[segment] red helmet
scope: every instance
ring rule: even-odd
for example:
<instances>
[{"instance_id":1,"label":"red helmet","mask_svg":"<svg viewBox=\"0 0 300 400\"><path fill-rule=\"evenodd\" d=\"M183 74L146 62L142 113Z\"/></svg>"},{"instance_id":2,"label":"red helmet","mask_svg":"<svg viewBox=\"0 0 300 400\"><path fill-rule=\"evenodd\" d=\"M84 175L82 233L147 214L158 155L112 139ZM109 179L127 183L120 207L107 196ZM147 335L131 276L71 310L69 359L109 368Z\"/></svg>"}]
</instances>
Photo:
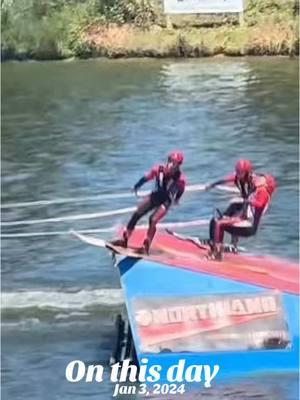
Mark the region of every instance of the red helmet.
<instances>
[{"instance_id":1,"label":"red helmet","mask_svg":"<svg viewBox=\"0 0 300 400\"><path fill-rule=\"evenodd\" d=\"M242 160L238 160L235 165L235 170L238 175L242 175L246 174L248 175L252 173L252 165L250 161L248 160L240 159Z\"/></svg>"},{"instance_id":2,"label":"red helmet","mask_svg":"<svg viewBox=\"0 0 300 400\"><path fill-rule=\"evenodd\" d=\"M255 188L264 187L265 187L269 194L272 195L276 188L276 182L273 176L268 174L266 175L259 175L255 176L254 180L254 184Z\"/></svg>"},{"instance_id":3,"label":"red helmet","mask_svg":"<svg viewBox=\"0 0 300 400\"><path fill-rule=\"evenodd\" d=\"M172 151L168 156L168 161L171 162L178 164L176 165L181 165L183 163L184 157L182 152L178 151Z\"/></svg>"}]
</instances>

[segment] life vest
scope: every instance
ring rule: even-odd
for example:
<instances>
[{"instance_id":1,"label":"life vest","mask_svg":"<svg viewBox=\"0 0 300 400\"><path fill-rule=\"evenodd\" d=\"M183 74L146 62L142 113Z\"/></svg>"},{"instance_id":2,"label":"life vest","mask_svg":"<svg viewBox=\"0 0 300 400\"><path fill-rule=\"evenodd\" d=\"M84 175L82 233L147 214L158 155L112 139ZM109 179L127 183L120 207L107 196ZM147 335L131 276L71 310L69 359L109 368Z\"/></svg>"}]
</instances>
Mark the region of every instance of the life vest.
<instances>
[{"instance_id":1,"label":"life vest","mask_svg":"<svg viewBox=\"0 0 300 400\"><path fill-rule=\"evenodd\" d=\"M271 197L273 193L276 188L276 183L274 178L272 175L266 174L265 175L261 174L262 175L255 175L253 180L254 186L254 191L249 197L250 201L252 196L255 197L257 189L264 187L268 195L268 200L265 205L263 209L259 209L255 207L251 206L248 207L247 214L248 219L252 220L255 227L257 228L261 218L267 211L270 205Z\"/></svg>"},{"instance_id":2,"label":"life vest","mask_svg":"<svg viewBox=\"0 0 300 400\"><path fill-rule=\"evenodd\" d=\"M236 175L234 183L239 190L240 194L243 199L247 199L253 191L254 189L253 184L247 181L243 182L237 178L237 176Z\"/></svg>"},{"instance_id":3,"label":"life vest","mask_svg":"<svg viewBox=\"0 0 300 400\"><path fill-rule=\"evenodd\" d=\"M170 175L166 170L166 168L163 164L158 167L158 171L156 179L156 190L161 192L168 196L171 200L175 197L178 191L178 183L181 173L182 172L178 171L174 174Z\"/></svg>"}]
</instances>

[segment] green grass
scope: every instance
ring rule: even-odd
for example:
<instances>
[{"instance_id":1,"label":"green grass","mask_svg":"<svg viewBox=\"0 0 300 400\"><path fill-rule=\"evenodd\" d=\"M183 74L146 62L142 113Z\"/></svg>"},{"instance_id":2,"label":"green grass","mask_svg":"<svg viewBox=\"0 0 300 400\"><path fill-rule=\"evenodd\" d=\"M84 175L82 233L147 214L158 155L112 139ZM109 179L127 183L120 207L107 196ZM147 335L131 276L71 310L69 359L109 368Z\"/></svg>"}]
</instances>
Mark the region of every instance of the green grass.
<instances>
[{"instance_id":1,"label":"green grass","mask_svg":"<svg viewBox=\"0 0 300 400\"><path fill-rule=\"evenodd\" d=\"M1 45L2 59L58 59L76 56L83 58L99 56L116 57L148 56L157 57L196 57L220 54L229 55L294 55L299 53L298 18L295 0L248 0L245 15L245 22L243 26L238 26L236 16L175 16L171 18L173 29L167 29L165 16L162 11L161 3L157 0L12 0L3 0L1 4L2 10L1 21L2 41Z\"/></svg>"}]
</instances>

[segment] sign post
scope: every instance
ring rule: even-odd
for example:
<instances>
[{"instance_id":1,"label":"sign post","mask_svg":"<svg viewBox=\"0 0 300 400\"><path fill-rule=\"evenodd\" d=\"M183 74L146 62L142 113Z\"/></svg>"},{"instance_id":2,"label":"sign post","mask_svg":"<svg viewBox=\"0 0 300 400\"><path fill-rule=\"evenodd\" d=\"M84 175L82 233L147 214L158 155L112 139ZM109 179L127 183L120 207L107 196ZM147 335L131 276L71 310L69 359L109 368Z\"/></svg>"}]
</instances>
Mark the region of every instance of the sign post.
<instances>
[{"instance_id":1,"label":"sign post","mask_svg":"<svg viewBox=\"0 0 300 400\"><path fill-rule=\"evenodd\" d=\"M239 20L241 24L244 22L244 16L243 14L245 6L245 0L164 0L164 13L168 15L171 14L202 14L235 13L239 14ZM170 18L167 17L167 26L170 25Z\"/></svg>"}]
</instances>

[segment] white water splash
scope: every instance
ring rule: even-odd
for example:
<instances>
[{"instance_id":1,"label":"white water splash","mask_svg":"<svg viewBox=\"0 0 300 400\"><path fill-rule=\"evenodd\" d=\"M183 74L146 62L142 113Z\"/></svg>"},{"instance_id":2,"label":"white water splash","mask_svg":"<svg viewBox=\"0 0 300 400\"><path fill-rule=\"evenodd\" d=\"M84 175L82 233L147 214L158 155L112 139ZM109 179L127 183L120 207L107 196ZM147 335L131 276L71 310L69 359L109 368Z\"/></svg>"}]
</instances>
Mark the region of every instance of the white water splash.
<instances>
[{"instance_id":1,"label":"white water splash","mask_svg":"<svg viewBox=\"0 0 300 400\"><path fill-rule=\"evenodd\" d=\"M8 309L21 309L33 307L42 308L52 308L66 310L80 310L94 306L115 306L122 305L124 302L123 294L121 289L93 289L89 290L81 290L77 292L57 291L26 291L6 292L2 292L1 297L1 310Z\"/></svg>"}]
</instances>

